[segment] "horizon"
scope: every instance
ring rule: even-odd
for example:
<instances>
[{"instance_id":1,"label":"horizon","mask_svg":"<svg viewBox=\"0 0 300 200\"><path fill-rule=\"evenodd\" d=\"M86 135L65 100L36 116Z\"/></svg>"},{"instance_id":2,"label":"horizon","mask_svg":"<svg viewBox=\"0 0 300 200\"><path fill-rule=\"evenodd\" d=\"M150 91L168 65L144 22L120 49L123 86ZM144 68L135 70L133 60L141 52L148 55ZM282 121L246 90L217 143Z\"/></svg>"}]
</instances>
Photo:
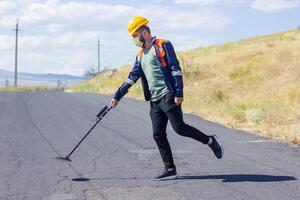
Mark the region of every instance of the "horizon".
<instances>
[{"instance_id":1,"label":"horizon","mask_svg":"<svg viewBox=\"0 0 300 200\"><path fill-rule=\"evenodd\" d=\"M86 71L97 67L97 40L99 36L101 44L100 52L101 71L105 66L106 70L120 67L134 62L137 50L127 32L127 24L134 15L142 15L150 19L149 25L153 34L160 38L165 38L171 41L176 51L182 52L201 47L205 47L222 44L226 42L236 42L242 40L294 30L299 28L300 24L297 20L300 16L299 8L300 0L184 0L176 0L168 1L160 0L142 1L136 6L136 1L131 0L124 2L118 0L108 1L90 0L86 1L80 0L18 0L14 1L2 0L0 4L0 69L14 72L14 44L15 36L13 31L18 17L20 22L18 71L35 74L62 74L76 76L83 76ZM88 12L81 12L83 10Z\"/></svg>"},{"instance_id":2,"label":"horizon","mask_svg":"<svg viewBox=\"0 0 300 200\"><path fill-rule=\"evenodd\" d=\"M34 73L28 72L18 71L19 74L23 74L38 75L53 75L66 76L79 77L80 77L80 78L85 76L83 75L79 75L63 74L59 74L48 72L50 73L44 72L46 73ZM1 69L0 70L10 73L14 73L15 72L11 70Z\"/></svg>"}]
</instances>

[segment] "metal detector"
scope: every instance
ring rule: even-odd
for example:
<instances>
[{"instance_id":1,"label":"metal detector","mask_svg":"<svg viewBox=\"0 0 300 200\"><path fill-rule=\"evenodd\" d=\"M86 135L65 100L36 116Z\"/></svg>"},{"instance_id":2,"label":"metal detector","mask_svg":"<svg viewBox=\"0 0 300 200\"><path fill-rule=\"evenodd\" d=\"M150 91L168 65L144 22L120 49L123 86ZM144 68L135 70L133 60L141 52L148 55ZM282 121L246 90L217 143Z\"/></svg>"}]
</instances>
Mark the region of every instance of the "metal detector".
<instances>
[{"instance_id":1,"label":"metal detector","mask_svg":"<svg viewBox=\"0 0 300 200\"><path fill-rule=\"evenodd\" d=\"M111 111L112 107L109 107L105 106L97 115L96 123L92 126L92 127L85 135L75 147L66 157L56 157L53 159L64 161L73 161L70 158L70 157L73 153L78 147L82 142L90 133L96 126L101 120L109 111L110 109Z\"/></svg>"}]
</instances>

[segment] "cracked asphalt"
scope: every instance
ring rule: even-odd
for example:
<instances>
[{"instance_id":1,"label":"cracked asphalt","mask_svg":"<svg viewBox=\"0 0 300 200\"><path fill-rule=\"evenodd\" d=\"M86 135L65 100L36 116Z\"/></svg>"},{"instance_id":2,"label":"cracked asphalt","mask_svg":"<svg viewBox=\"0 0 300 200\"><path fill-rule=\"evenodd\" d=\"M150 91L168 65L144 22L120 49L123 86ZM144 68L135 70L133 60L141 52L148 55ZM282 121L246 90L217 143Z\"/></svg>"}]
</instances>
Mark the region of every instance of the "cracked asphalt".
<instances>
[{"instance_id":1,"label":"cracked asphalt","mask_svg":"<svg viewBox=\"0 0 300 200\"><path fill-rule=\"evenodd\" d=\"M222 160L216 159L208 147L191 139L178 136L168 125L168 134L179 176L178 180L166 181L151 181L162 170L163 166L152 136L148 103L126 98L121 101L117 108L111 110L79 147L71 157L72 162L66 162L56 161L53 157L67 155L95 122L95 116L101 108L109 103L111 97L97 94L73 94L56 91L40 92L0 92L0 200L83 200L121 200L125 199L136 200L207 200L211 199L234 200L251 200L300 199L300 148L266 138L257 136L238 130L227 128L221 125L188 114L184 116L186 123L194 126L208 134L217 134L225 149L225 154Z\"/></svg>"}]
</instances>

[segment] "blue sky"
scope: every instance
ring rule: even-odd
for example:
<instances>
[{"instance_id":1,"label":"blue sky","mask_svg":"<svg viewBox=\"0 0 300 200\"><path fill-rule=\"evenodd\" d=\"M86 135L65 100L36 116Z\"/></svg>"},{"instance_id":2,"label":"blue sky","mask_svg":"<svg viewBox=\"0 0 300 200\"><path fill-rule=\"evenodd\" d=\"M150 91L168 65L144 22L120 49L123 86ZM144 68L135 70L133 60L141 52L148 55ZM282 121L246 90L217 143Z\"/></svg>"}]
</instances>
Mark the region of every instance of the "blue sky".
<instances>
[{"instance_id":1,"label":"blue sky","mask_svg":"<svg viewBox=\"0 0 300 200\"><path fill-rule=\"evenodd\" d=\"M151 32L161 38L169 39L177 51L185 51L201 46L206 46L223 43L229 41L237 41L262 35L295 29L300 26L300 0L168 0L156 0L138 1L130 0L124 1L116 0L6 0L0 0L0 69L14 70L14 28L17 18L20 18L19 59L19 71L34 73L53 73L82 75L86 70L97 67L97 37L101 39L101 68L115 68L133 62L138 49L134 45L127 32L127 24L134 15L142 15L150 19Z\"/></svg>"}]
</instances>

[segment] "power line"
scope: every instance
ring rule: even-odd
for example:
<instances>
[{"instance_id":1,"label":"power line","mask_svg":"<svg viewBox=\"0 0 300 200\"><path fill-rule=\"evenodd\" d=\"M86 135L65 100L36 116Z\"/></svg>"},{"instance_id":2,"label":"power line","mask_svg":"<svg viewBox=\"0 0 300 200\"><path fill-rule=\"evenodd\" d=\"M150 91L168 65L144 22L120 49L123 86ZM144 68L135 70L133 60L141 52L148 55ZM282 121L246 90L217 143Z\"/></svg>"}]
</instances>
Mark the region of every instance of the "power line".
<instances>
[{"instance_id":1,"label":"power line","mask_svg":"<svg viewBox=\"0 0 300 200\"><path fill-rule=\"evenodd\" d=\"M100 73L100 63L101 65L100 60L100 47L101 43L100 45L100 40L98 37L98 73Z\"/></svg>"},{"instance_id":2,"label":"power line","mask_svg":"<svg viewBox=\"0 0 300 200\"><path fill-rule=\"evenodd\" d=\"M17 86L17 74L18 58L18 40L19 24L19 19L17 19L16 28L14 31L16 32L15 45L15 76L14 85Z\"/></svg>"}]
</instances>

